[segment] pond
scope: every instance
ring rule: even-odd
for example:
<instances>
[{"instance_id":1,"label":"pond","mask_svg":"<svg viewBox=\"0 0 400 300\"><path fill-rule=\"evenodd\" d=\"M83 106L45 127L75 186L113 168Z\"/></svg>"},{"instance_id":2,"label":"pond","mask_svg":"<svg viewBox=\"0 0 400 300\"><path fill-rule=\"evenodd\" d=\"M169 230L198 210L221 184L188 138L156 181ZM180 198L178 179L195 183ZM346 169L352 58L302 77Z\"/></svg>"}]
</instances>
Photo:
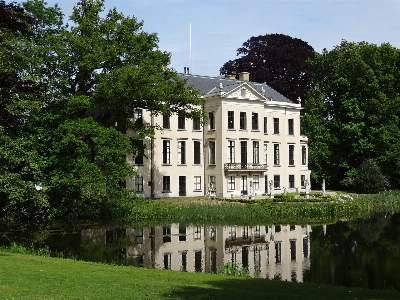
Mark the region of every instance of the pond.
<instances>
[{"instance_id":1,"label":"pond","mask_svg":"<svg viewBox=\"0 0 400 300\"><path fill-rule=\"evenodd\" d=\"M138 267L168 269L189 272L219 272L229 264L234 266L233 271L245 270L250 276L255 277L301 282L361 287L373 289L400 289L400 214L388 214L350 221L339 221L335 224L319 225L277 224L273 225L243 226L228 225L222 226L183 224L166 224L137 228L131 226L113 225L82 225L73 230L54 228L44 231L34 232L6 231L0 232L0 245L8 245L13 242L29 247L48 247L53 256L69 257L80 260L111 263Z\"/></svg>"}]
</instances>

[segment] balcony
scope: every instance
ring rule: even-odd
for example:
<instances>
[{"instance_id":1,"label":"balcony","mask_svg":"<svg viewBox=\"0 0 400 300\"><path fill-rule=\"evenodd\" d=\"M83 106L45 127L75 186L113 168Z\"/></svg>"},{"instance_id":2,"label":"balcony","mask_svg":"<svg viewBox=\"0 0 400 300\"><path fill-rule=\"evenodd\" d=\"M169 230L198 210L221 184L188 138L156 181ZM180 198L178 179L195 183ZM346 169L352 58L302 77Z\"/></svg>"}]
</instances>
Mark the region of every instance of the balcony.
<instances>
[{"instance_id":1,"label":"balcony","mask_svg":"<svg viewBox=\"0 0 400 300\"><path fill-rule=\"evenodd\" d=\"M224 166L224 170L231 171L248 170L252 170L267 171L268 167L268 165L267 164L263 164L245 163L225 163Z\"/></svg>"}]
</instances>

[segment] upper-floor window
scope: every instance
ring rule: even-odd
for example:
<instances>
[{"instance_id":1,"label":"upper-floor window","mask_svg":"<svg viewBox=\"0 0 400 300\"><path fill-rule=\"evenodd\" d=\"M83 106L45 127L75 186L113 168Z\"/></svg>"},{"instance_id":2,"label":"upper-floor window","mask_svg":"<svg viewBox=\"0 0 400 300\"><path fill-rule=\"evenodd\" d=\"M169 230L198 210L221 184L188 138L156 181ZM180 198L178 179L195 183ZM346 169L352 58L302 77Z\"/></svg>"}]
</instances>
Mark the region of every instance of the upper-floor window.
<instances>
[{"instance_id":1,"label":"upper-floor window","mask_svg":"<svg viewBox=\"0 0 400 300\"><path fill-rule=\"evenodd\" d=\"M279 118L273 118L274 126L274 134L278 134L280 133L279 128Z\"/></svg>"},{"instance_id":2,"label":"upper-floor window","mask_svg":"<svg viewBox=\"0 0 400 300\"><path fill-rule=\"evenodd\" d=\"M211 130L215 130L215 123L214 112L210 112L208 113L209 123L209 129Z\"/></svg>"},{"instance_id":3,"label":"upper-floor window","mask_svg":"<svg viewBox=\"0 0 400 300\"><path fill-rule=\"evenodd\" d=\"M193 142L194 150L194 164L201 164L201 146L200 141L195 141Z\"/></svg>"},{"instance_id":4,"label":"upper-floor window","mask_svg":"<svg viewBox=\"0 0 400 300\"><path fill-rule=\"evenodd\" d=\"M137 148L135 148L134 155L134 161L136 165L143 165L144 155L144 150L143 141L139 141L137 142L141 145L137 144Z\"/></svg>"},{"instance_id":5,"label":"upper-floor window","mask_svg":"<svg viewBox=\"0 0 400 300\"><path fill-rule=\"evenodd\" d=\"M242 130L246 130L247 128L246 112L240 112L240 129Z\"/></svg>"},{"instance_id":6,"label":"upper-floor window","mask_svg":"<svg viewBox=\"0 0 400 300\"><path fill-rule=\"evenodd\" d=\"M193 117L193 130L199 130L201 129L200 120L200 119L195 117L194 119Z\"/></svg>"},{"instance_id":7,"label":"upper-floor window","mask_svg":"<svg viewBox=\"0 0 400 300\"><path fill-rule=\"evenodd\" d=\"M215 165L215 141L209 141L209 164L214 165Z\"/></svg>"},{"instance_id":8,"label":"upper-floor window","mask_svg":"<svg viewBox=\"0 0 400 300\"><path fill-rule=\"evenodd\" d=\"M166 129L170 129L170 116L168 115L163 115L163 128Z\"/></svg>"},{"instance_id":9,"label":"upper-floor window","mask_svg":"<svg viewBox=\"0 0 400 300\"><path fill-rule=\"evenodd\" d=\"M229 140L228 143L228 163L235 163L235 141L231 140Z\"/></svg>"},{"instance_id":10,"label":"upper-floor window","mask_svg":"<svg viewBox=\"0 0 400 300\"><path fill-rule=\"evenodd\" d=\"M289 165L293 165L295 164L294 161L294 147L296 146L292 145L289 145Z\"/></svg>"},{"instance_id":11,"label":"upper-floor window","mask_svg":"<svg viewBox=\"0 0 400 300\"><path fill-rule=\"evenodd\" d=\"M228 111L228 129L234 129L234 111Z\"/></svg>"},{"instance_id":12,"label":"upper-floor window","mask_svg":"<svg viewBox=\"0 0 400 300\"><path fill-rule=\"evenodd\" d=\"M178 115L178 129L185 129L185 116L181 115Z\"/></svg>"},{"instance_id":13,"label":"upper-floor window","mask_svg":"<svg viewBox=\"0 0 400 300\"><path fill-rule=\"evenodd\" d=\"M264 143L264 163L268 165L268 144L266 143Z\"/></svg>"},{"instance_id":14,"label":"upper-floor window","mask_svg":"<svg viewBox=\"0 0 400 300\"><path fill-rule=\"evenodd\" d=\"M186 164L186 141L178 141L178 164Z\"/></svg>"},{"instance_id":15,"label":"upper-floor window","mask_svg":"<svg viewBox=\"0 0 400 300\"><path fill-rule=\"evenodd\" d=\"M288 119L288 134L290 135L294 135L294 119Z\"/></svg>"},{"instance_id":16,"label":"upper-floor window","mask_svg":"<svg viewBox=\"0 0 400 300\"><path fill-rule=\"evenodd\" d=\"M264 117L264 134L267 134L268 133L267 122L267 117Z\"/></svg>"},{"instance_id":17,"label":"upper-floor window","mask_svg":"<svg viewBox=\"0 0 400 300\"><path fill-rule=\"evenodd\" d=\"M280 163L279 145L280 144L274 144L274 165L279 165Z\"/></svg>"},{"instance_id":18,"label":"upper-floor window","mask_svg":"<svg viewBox=\"0 0 400 300\"><path fill-rule=\"evenodd\" d=\"M253 141L253 163L255 164L259 164L259 142L257 141Z\"/></svg>"},{"instance_id":19,"label":"upper-floor window","mask_svg":"<svg viewBox=\"0 0 400 300\"><path fill-rule=\"evenodd\" d=\"M252 130L257 130L259 129L258 118L258 113L254 113L253 111L252 116Z\"/></svg>"},{"instance_id":20,"label":"upper-floor window","mask_svg":"<svg viewBox=\"0 0 400 300\"><path fill-rule=\"evenodd\" d=\"M301 151L302 151L301 155L302 153L302 165L306 165L307 163L307 153L306 146L302 146Z\"/></svg>"},{"instance_id":21,"label":"upper-floor window","mask_svg":"<svg viewBox=\"0 0 400 300\"><path fill-rule=\"evenodd\" d=\"M143 110L139 108L138 108L134 110L134 120L135 124L139 125L143 124Z\"/></svg>"},{"instance_id":22,"label":"upper-floor window","mask_svg":"<svg viewBox=\"0 0 400 300\"><path fill-rule=\"evenodd\" d=\"M163 140L163 164L170 164L170 140Z\"/></svg>"}]
</instances>

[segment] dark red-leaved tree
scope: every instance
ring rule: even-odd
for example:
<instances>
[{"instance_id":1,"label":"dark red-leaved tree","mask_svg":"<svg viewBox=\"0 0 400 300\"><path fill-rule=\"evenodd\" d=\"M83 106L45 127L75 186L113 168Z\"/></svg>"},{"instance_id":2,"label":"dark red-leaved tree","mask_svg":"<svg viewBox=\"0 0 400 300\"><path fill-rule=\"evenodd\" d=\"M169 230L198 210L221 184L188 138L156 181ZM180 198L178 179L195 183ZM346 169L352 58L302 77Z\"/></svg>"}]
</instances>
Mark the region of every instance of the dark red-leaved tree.
<instances>
[{"instance_id":1,"label":"dark red-leaved tree","mask_svg":"<svg viewBox=\"0 0 400 300\"><path fill-rule=\"evenodd\" d=\"M299 97L303 98L309 85L309 78L306 72L306 62L308 58L313 58L315 53L314 49L306 41L281 34L268 34L249 38L237 51L239 58L226 62L220 70L220 75L227 75L236 74L237 77L239 72L250 72L250 80L261 83L264 82L291 100L295 100Z\"/></svg>"}]
</instances>

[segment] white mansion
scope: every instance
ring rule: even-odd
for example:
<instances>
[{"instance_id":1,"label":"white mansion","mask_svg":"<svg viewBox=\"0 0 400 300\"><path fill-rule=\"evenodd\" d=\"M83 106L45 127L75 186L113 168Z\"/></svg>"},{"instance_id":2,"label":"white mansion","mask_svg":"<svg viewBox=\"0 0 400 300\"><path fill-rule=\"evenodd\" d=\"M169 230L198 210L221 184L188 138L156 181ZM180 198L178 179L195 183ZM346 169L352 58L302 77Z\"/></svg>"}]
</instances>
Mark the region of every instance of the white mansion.
<instances>
[{"instance_id":1,"label":"white mansion","mask_svg":"<svg viewBox=\"0 0 400 300\"><path fill-rule=\"evenodd\" d=\"M136 117L154 125L158 124L164 130L156 132L154 138L145 140L146 148L144 155L128 155L128 161L135 165L138 176L133 180L127 180L126 187L134 190L143 197L155 197L200 196L210 192L223 197L269 193L272 188L274 193L293 192L304 190L306 182L310 182L310 171L308 167L307 137L300 135L300 115L301 105L286 98L265 84L249 82L249 73L244 72L239 74L239 80L229 77L208 77L180 73L180 77L187 80L187 85L192 85L200 91L204 100L204 110L208 117L208 123L203 126L196 120L186 119L177 115L152 117L149 112L136 109Z\"/></svg>"}]
</instances>

